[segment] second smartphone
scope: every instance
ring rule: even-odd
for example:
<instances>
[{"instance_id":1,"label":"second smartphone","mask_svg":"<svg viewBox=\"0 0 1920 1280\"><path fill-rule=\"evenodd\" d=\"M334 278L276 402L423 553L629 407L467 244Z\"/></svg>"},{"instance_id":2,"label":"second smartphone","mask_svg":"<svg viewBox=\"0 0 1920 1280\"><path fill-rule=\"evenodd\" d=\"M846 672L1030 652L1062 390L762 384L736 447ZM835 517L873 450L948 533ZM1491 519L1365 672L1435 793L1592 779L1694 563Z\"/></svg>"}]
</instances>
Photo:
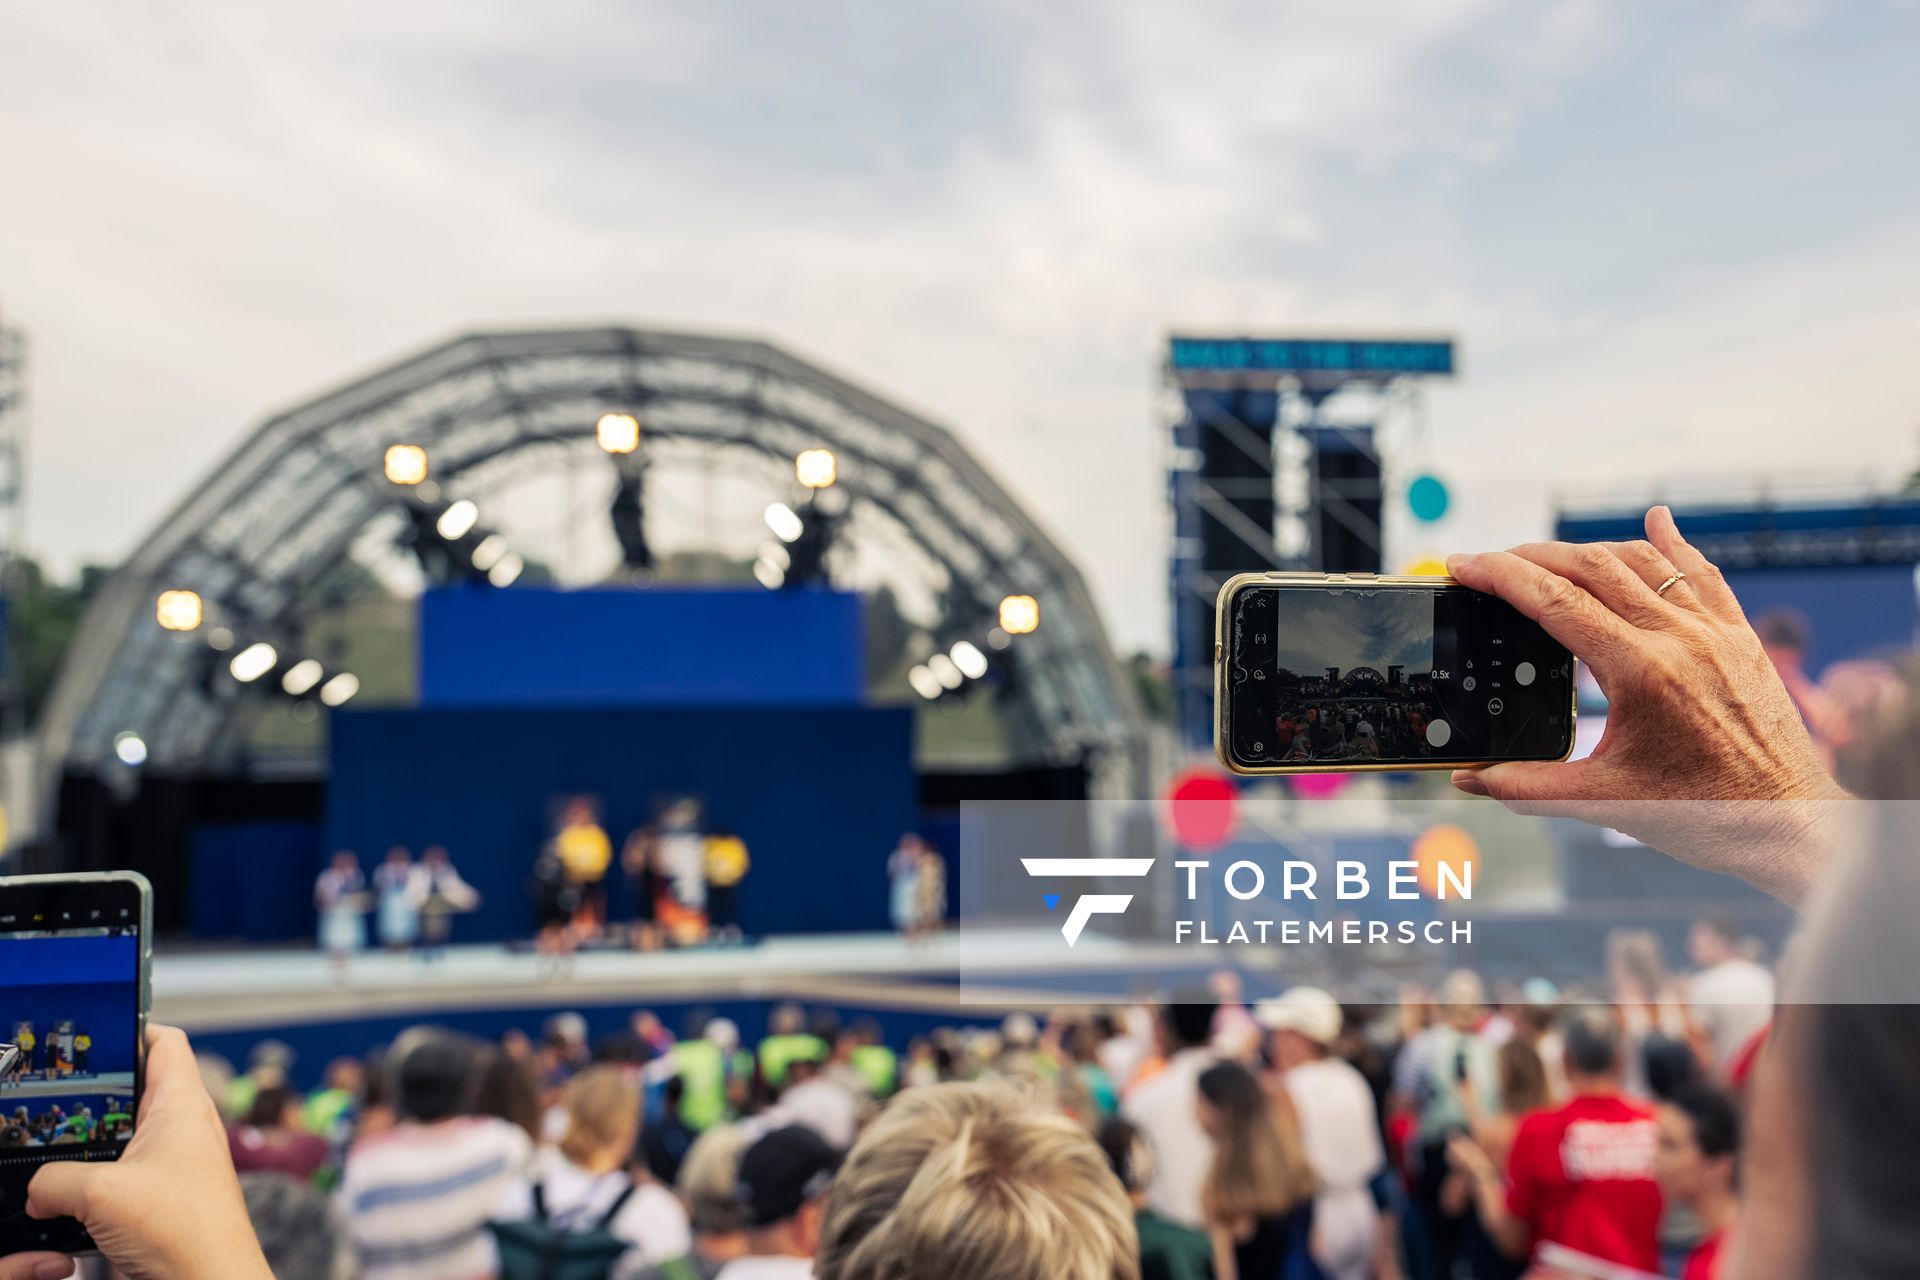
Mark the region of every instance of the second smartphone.
<instances>
[{"instance_id":1,"label":"second smartphone","mask_svg":"<svg viewBox=\"0 0 1920 1280\"><path fill-rule=\"evenodd\" d=\"M1238 575L1223 586L1216 610L1215 745L1220 762L1239 774L1451 768L1508 761L1555 761L1570 757L1574 743L1575 689L1573 656L1539 626L1496 597L1470 590L1447 578L1391 578L1357 574L1272 573Z\"/></svg>"}]
</instances>

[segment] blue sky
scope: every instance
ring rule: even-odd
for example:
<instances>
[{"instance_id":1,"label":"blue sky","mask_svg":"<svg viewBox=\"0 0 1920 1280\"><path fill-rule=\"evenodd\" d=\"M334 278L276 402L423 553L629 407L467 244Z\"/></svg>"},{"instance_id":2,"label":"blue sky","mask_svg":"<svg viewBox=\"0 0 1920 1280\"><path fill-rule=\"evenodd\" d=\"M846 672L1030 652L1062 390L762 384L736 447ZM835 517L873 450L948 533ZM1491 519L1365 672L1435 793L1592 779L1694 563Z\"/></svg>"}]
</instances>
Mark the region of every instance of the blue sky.
<instances>
[{"instance_id":1,"label":"blue sky","mask_svg":"<svg viewBox=\"0 0 1920 1280\"><path fill-rule=\"evenodd\" d=\"M36 343L32 540L62 563L125 554L171 501L262 415L421 344L474 325L612 318L768 335L953 425L1084 565L1121 644L1165 649L1163 420L1155 367L1168 330L1447 331L1460 337L1463 377L1428 395L1425 426L1400 433L1402 474L1430 466L1453 484L1457 513L1432 530L1397 526L1394 558L1541 536L1559 489L1724 475L1861 484L1920 464L1920 171L1911 161L1920 12L1912 2L1771 0L1681 6L1554 0L1421 0L1407 3L549 4L250 6L186 0L168 6L13 8L0 17L0 306Z\"/></svg>"}]
</instances>

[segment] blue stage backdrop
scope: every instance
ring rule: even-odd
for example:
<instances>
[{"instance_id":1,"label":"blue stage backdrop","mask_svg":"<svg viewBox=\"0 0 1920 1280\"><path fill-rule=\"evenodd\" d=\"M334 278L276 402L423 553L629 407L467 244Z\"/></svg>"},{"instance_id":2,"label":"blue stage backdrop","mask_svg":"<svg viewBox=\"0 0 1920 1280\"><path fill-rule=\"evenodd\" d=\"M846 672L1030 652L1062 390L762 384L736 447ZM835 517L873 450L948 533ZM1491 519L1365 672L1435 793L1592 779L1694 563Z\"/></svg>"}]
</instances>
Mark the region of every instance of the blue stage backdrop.
<instances>
[{"instance_id":1,"label":"blue stage backdrop","mask_svg":"<svg viewBox=\"0 0 1920 1280\"><path fill-rule=\"evenodd\" d=\"M73 1021L76 1032L86 1032L93 1040L88 1069L95 1074L133 1070L138 1009L138 940L131 936L71 936L0 939L0 1034L10 1035L18 1022L30 1021L40 1042L63 1021Z\"/></svg>"},{"instance_id":2,"label":"blue stage backdrop","mask_svg":"<svg viewBox=\"0 0 1920 1280\"><path fill-rule=\"evenodd\" d=\"M561 590L536 587L499 591L477 586L434 589L421 597L419 620L419 694L421 706L740 705L858 705L864 694L864 651L861 602L857 595L818 588L771 592L755 588L674 587Z\"/></svg>"},{"instance_id":3,"label":"blue stage backdrop","mask_svg":"<svg viewBox=\"0 0 1920 1280\"><path fill-rule=\"evenodd\" d=\"M525 938L534 928L527 879L558 802L575 794L595 797L615 849L669 797L688 794L703 799L709 828L735 830L748 845L752 868L739 890L739 922L749 935L888 929L885 859L898 837L917 823L911 713L907 708L752 706L706 708L626 707L590 709L346 709L333 715L326 849L352 849L369 873L388 846L442 844L486 900L479 911L455 924L455 942ZM292 871L302 883L282 890L307 897L319 864L310 860ZM765 663L778 669L785 640L769 635ZM612 907L616 920L631 910L622 887L615 886Z\"/></svg>"}]
</instances>

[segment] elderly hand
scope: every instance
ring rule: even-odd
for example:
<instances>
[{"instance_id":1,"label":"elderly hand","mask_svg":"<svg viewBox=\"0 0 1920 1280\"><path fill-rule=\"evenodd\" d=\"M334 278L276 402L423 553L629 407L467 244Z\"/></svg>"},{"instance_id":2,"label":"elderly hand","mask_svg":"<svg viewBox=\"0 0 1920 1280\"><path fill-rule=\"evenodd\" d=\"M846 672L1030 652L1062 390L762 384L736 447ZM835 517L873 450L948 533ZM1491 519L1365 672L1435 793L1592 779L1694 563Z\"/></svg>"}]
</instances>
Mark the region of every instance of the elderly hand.
<instances>
[{"instance_id":1,"label":"elderly hand","mask_svg":"<svg viewBox=\"0 0 1920 1280\"><path fill-rule=\"evenodd\" d=\"M271 1280L271 1274L254 1235L229 1152L225 1130L202 1082L186 1036L176 1028L153 1026L148 1031L145 1087L134 1133L120 1159L109 1163L55 1162L42 1166L29 1185L28 1214L35 1218L70 1216L79 1219L115 1269L130 1280ZM31 1257L32 1271L0 1271L0 1280L51 1279L71 1273L71 1264L56 1255L40 1254L6 1260L17 1265Z\"/></svg>"},{"instance_id":2,"label":"elderly hand","mask_svg":"<svg viewBox=\"0 0 1920 1280\"><path fill-rule=\"evenodd\" d=\"M1567 763L1515 762L1455 772L1455 786L1529 812L1565 814L1612 826L1696 864L1739 875L1790 902L1802 896L1820 860L1818 832L1828 822L1818 802L1848 798L1828 775L1790 697L1720 571L1682 537L1668 508L1661 506L1646 515L1647 541L1580 545L1535 542L1504 552L1449 557L1448 569L1463 585L1499 596L1545 629L1586 664L1610 701L1605 733L1590 757ZM1677 572L1686 575L1662 593L1656 590Z\"/></svg>"}]
</instances>

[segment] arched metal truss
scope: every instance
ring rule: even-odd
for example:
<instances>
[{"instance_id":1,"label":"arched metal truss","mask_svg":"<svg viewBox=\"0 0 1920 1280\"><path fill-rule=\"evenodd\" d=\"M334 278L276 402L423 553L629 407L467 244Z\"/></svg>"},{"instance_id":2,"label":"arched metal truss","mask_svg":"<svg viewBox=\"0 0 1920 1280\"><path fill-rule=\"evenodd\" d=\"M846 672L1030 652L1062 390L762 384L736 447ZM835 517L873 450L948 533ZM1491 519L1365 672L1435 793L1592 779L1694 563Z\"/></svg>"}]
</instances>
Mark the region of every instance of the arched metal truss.
<instances>
[{"instance_id":1,"label":"arched metal truss","mask_svg":"<svg viewBox=\"0 0 1920 1280\"><path fill-rule=\"evenodd\" d=\"M403 440L427 447L435 479L446 486L519 450L578 440L609 408L639 412L649 438L691 440L756 449L785 459L813 445L834 449L848 497L891 516L985 610L1007 593L1032 594L1043 602L1043 626L1014 645L1020 695L1044 739L1034 754L1055 760L1087 756L1101 793L1144 795L1147 733L1137 701L1077 569L951 432L763 341L604 327L469 335L445 343L267 421L170 514L101 591L71 649L40 729L39 756L48 783L64 769L99 769L112 759L114 735L131 729L146 741L152 766L190 766L205 757L233 706L197 679L206 648L159 629L152 609L159 590L186 586L267 630L291 614L314 580L341 561L368 524L397 501L378 464L386 446Z\"/></svg>"}]
</instances>

